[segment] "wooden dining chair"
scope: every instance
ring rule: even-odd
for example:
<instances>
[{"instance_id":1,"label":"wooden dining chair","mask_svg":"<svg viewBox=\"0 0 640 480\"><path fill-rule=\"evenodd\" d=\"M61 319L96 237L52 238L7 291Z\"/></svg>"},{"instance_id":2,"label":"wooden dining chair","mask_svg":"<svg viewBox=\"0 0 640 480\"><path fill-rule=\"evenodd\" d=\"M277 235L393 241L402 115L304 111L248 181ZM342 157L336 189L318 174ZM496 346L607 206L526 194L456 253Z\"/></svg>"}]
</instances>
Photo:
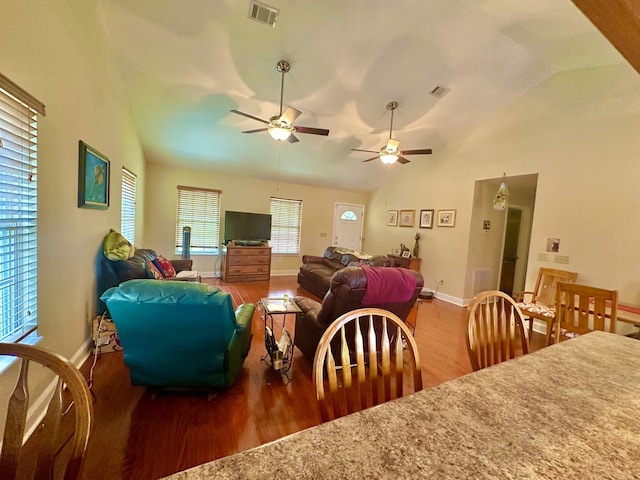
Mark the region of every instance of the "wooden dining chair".
<instances>
[{"instance_id":1,"label":"wooden dining chair","mask_svg":"<svg viewBox=\"0 0 640 480\"><path fill-rule=\"evenodd\" d=\"M32 478L39 479L51 479L56 478L73 479L80 478L84 454L86 450L92 425L93 409L89 388L85 379L76 367L65 358L40 347L20 344L0 343L0 355L16 356L22 360L16 386L9 400L8 410L0 456L0 478L5 479L23 478L25 465L30 460L23 458L25 450L23 445L30 399L28 380L29 367L32 361L50 370L58 377L53 395L49 402L38 436L37 462L33 461L31 465L35 464L35 473ZM67 429L63 428L62 420L68 411L75 413L73 437L69 445L65 445L69 439ZM64 404L70 395L74 408ZM55 457L60 452L60 461ZM63 390L68 389L69 395Z\"/></svg>"},{"instance_id":2,"label":"wooden dining chair","mask_svg":"<svg viewBox=\"0 0 640 480\"><path fill-rule=\"evenodd\" d=\"M615 334L618 307L617 290L612 290L577 284L560 282L556 294L556 320L554 330L555 344L564 339L569 338L595 330L607 331Z\"/></svg>"},{"instance_id":3,"label":"wooden dining chair","mask_svg":"<svg viewBox=\"0 0 640 480\"><path fill-rule=\"evenodd\" d=\"M557 286L558 282L565 282L576 283L578 273L562 270L543 267L539 269L535 286L533 291L516 292L513 297L518 303L518 307L522 310L524 318L528 320L529 324L529 337L531 337L533 330L533 323L534 319L543 320L546 324L546 337L548 341L551 337L551 333L555 318L555 306Z\"/></svg>"},{"instance_id":4,"label":"wooden dining chair","mask_svg":"<svg viewBox=\"0 0 640 480\"><path fill-rule=\"evenodd\" d=\"M467 309L467 318L466 341L469 357L474 371L511 359L519 355L529 353L529 342L523 316L515 301L505 293L494 290L482 292L474 297Z\"/></svg>"},{"instance_id":5,"label":"wooden dining chair","mask_svg":"<svg viewBox=\"0 0 640 480\"><path fill-rule=\"evenodd\" d=\"M417 346L409 327L396 315L386 310L377 308L362 308L344 314L331 323L320 340L313 363L314 380L322 421L326 421L373 406L404 395L412 384L414 392L422 389L422 376Z\"/></svg>"}]
</instances>

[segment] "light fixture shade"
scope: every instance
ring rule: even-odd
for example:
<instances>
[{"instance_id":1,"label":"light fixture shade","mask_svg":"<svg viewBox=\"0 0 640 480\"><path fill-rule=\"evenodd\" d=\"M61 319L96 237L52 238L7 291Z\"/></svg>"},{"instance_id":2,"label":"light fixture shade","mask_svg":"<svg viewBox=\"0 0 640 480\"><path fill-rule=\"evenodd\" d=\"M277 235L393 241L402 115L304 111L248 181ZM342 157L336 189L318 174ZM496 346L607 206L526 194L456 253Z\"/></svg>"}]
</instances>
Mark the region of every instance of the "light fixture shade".
<instances>
[{"instance_id":1,"label":"light fixture shade","mask_svg":"<svg viewBox=\"0 0 640 480\"><path fill-rule=\"evenodd\" d=\"M268 132L272 138L278 141L283 141L289 138L292 132L292 128L278 127L269 127Z\"/></svg>"},{"instance_id":2,"label":"light fixture shade","mask_svg":"<svg viewBox=\"0 0 640 480\"><path fill-rule=\"evenodd\" d=\"M506 182L506 173L503 177L502 181L493 201L493 208L496 210L504 210L507 208L509 199L509 191Z\"/></svg>"},{"instance_id":3,"label":"light fixture shade","mask_svg":"<svg viewBox=\"0 0 640 480\"><path fill-rule=\"evenodd\" d=\"M380 159L384 164L389 165L390 165L396 162L398 158L398 155L392 154L380 154Z\"/></svg>"}]
</instances>

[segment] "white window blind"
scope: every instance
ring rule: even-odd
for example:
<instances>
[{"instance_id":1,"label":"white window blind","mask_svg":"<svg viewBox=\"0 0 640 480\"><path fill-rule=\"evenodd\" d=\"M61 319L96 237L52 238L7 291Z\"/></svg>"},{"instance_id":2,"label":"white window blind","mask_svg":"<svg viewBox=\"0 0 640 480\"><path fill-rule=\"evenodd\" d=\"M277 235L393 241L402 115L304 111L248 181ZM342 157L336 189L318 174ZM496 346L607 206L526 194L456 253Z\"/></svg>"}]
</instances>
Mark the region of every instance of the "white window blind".
<instances>
[{"instance_id":1,"label":"white window blind","mask_svg":"<svg viewBox=\"0 0 640 480\"><path fill-rule=\"evenodd\" d=\"M274 254L299 254L300 250L301 223L302 221L302 201L271 197L270 202L270 212L272 216L271 239L269 243Z\"/></svg>"},{"instance_id":2,"label":"white window blind","mask_svg":"<svg viewBox=\"0 0 640 480\"><path fill-rule=\"evenodd\" d=\"M120 232L131 244L135 245L135 230L136 208L136 186L137 178L135 174L123 167L122 170L122 196L121 219L121 228Z\"/></svg>"},{"instance_id":3,"label":"white window blind","mask_svg":"<svg viewBox=\"0 0 640 480\"><path fill-rule=\"evenodd\" d=\"M218 249L220 226L220 199L221 191L217 190L178 186L178 200L175 243L175 254L182 254L183 227L191 227L190 248L190 253L197 254L218 254Z\"/></svg>"},{"instance_id":4,"label":"white window blind","mask_svg":"<svg viewBox=\"0 0 640 480\"><path fill-rule=\"evenodd\" d=\"M38 112L44 115L44 106L5 77L0 74L0 342L16 342L37 328L37 131Z\"/></svg>"}]
</instances>

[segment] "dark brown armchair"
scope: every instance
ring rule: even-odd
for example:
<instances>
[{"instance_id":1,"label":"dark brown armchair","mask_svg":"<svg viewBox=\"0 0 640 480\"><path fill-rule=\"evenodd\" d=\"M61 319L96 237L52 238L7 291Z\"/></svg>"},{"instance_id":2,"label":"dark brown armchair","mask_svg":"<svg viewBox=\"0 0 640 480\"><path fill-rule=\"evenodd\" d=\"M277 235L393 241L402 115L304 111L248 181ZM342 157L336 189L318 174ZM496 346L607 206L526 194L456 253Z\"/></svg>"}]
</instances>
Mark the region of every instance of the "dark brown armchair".
<instances>
[{"instance_id":1,"label":"dark brown armchair","mask_svg":"<svg viewBox=\"0 0 640 480\"><path fill-rule=\"evenodd\" d=\"M329 290L321 303L306 297L295 297L295 301L302 311L296 318L295 335L294 343L307 359L312 362L321 337L331 323L344 313L361 308L380 308L391 311L405 322L424 285L423 276L418 272L404 268L384 267L353 266L339 270L332 276Z\"/></svg>"}]
</instances>

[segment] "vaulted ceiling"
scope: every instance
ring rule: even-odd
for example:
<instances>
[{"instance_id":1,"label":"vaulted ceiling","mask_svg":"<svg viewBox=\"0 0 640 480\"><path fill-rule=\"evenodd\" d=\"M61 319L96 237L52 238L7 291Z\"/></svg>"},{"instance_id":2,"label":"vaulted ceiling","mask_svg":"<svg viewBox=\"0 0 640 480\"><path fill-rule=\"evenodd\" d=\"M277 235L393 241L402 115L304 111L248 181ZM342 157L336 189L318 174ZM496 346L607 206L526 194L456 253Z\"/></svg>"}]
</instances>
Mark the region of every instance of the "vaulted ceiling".
<instances>
[{"instance_id":1,"label":"vaulted ceiling","mask_svg":"<svg viewBox=\"0 0 640 480\"><path fill-rule=\"evenodd\" d=\"M148 161L283 181L364 191L377 187L385 181L388 169L410 169L420 162L432 162L444 145L556 72L622 63L624 59L570 0L319 0L266 0L266 4L280 11L274 28L248 18L249 0L135 0L103 0L106 24ZM246 134L241 131L265 127L261 122L229 112L234 108L266 120L279 113L281 77L275 66L281 58L291 63L291 70L284 76L284 107L291 106L302 112L294 124L329 129L328 137L298 133L299 143L275 142L266 132ZM392 100L399 102L394 115L394 138L400 140L400 149L433 148L433 155L411 155L409 164L386 167L379 161L361 162L372 155L350 150L354 148L378 151L388 140L390 113L385 106ZM441 99L430 94L437 85L448 91ZM625 5L630 0L614 0Z\"/></svg>"}]
</instances>

